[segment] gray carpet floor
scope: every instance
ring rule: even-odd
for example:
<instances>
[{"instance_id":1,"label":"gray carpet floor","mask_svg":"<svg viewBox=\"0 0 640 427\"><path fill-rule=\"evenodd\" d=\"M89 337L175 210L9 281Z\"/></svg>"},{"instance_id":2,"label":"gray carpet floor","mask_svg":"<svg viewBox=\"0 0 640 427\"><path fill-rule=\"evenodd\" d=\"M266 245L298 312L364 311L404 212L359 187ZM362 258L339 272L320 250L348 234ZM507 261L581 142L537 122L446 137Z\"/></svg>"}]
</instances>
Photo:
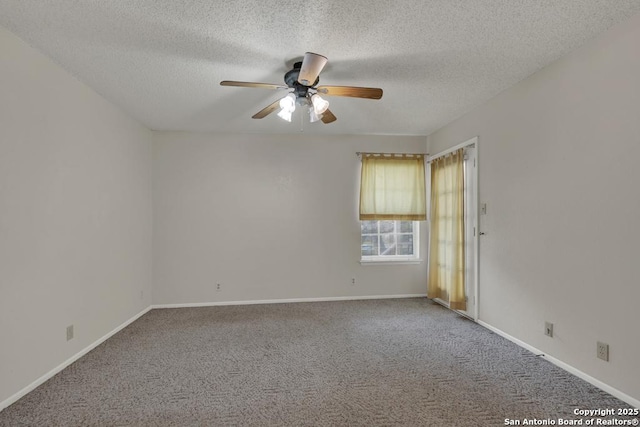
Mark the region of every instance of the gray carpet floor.
<instances>
[{"instance_id":1,"label":"gray carpet floor","mask_svg":"<svg viewBox=\"0 0 640 427\"><path fill-rule=\"evenodd\" d=\"M478 325L423 298L410 299L331 302L168 309L154 309L1 413L0 426L475 426L505 425L505 420L575 418L573 408L614 408L630 406Z\"/></svg>"}]
</instances>

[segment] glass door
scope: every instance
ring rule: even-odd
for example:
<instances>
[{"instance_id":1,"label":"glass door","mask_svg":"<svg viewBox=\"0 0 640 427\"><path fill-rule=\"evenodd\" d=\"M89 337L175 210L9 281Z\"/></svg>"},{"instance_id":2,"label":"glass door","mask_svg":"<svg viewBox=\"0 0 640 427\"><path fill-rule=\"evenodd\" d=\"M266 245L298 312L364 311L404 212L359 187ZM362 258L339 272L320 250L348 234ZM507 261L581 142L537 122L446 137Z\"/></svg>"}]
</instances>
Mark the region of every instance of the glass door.
<instances>
[{"instance_id":1,"label":"glass door","mask_svg":"<svg viewBox=\"0 0 640 427\"><path fill-rule=\"evenodd\" d=\"M464 207L465 229L465 288L467 300L467 306L466 310L455 310L460 313L477 321L477 250L478 228L477 219L478 215L477 208L477 149L475 144L465 148L464 155Z\"/></svg>"}]
</instances>

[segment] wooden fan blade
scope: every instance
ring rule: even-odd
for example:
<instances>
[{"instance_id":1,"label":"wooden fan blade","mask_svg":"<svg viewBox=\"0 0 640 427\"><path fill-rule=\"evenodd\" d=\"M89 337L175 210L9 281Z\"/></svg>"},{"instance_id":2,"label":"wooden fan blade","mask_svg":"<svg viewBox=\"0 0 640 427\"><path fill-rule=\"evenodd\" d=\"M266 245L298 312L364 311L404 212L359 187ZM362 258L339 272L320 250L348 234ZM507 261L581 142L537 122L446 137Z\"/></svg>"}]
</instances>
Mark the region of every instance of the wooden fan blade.
<instances>
[{"instance_id":1,"label":"wooden fan blade","mask_svg":"<svg viewBox=\"0 0 640 427\"><path fill-rule=\"evenodd\" d=\"M251 117L254 119L261 119L265 117L271 113L279 108L279 104L280 100L278 99Z\"/></svg>"},{"instance_id":2,"label":"wooden fan blade","mask_svg":"<svg viewBox=\"0 0 640 427\"><path fill-rule=\"evenodd\" d=\"M313 86L316 82L320 73L326 64L328 60L327 58L321 55L310 52L306 52L298 76L298 83L307 86Z\"/></svg>"},{"instance_id":3,"label":"wooden fan blade","mask_svg":"<svg viewBox=\"0 0 640 427\"><path fill-rule=\"evenodd\" d=\"M243 87L260 88L277 90L280 89L288 89L288 86L275 84L261 83L250 82L228 81L221 81L220 84L222 86L230 86Z\"/></svg>"},{"instance_id":4,"label":"wooden fan blade","mask_svg":"<svg viewBox=\"0 0 640 427\"><path fill-rule=\"evenodd\" d=\"M328 109L323 113L323 114L321 119L323 123L328 124L333 122L337 120L336 116Z\"/></svg>"},{"instance_id":5,"label":"wooden fan blade","mask_svg":"<svg viewBox=\"0 0 640 427\"><path fill-rule=\"evenodd\" d=\"M383 94L383 90L379 88L356 87L348 86L321 86L317 87L318 94L319 93L329 96L339 96L374 99L380 99Z\"/></svg>"}]
</instances>

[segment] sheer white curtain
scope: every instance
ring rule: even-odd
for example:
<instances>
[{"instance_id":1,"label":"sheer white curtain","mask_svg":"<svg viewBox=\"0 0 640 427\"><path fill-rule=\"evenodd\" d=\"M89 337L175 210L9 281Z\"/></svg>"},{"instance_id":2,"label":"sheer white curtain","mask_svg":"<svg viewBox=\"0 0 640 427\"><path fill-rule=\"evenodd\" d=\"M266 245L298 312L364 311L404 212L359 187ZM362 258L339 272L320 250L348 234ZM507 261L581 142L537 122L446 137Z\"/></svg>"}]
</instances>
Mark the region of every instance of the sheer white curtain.
<instances>
[{"instance_id":1,"label":"sheer white curtain","mask_svg":"<svg viewBox=\"0 0 640 427\"><path fill-rule=\"evenodd\" d=\"M448 303L451 309L466 310L464 242L464 149L460 149L431 162L431 195L429 269L427 292L428 298L438 298Z\"/></svg>"}]
</instances>

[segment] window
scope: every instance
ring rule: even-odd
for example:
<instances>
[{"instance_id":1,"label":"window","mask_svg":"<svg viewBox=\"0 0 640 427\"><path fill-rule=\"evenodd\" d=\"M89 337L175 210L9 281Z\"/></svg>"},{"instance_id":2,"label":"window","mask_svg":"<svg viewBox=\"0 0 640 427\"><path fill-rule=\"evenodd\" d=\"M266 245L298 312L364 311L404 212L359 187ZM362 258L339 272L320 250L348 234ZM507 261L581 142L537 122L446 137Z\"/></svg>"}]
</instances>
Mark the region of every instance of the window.
<instances>
[{"instance_id":1,"label":"window","mask_svg":"<svg viewBox=\"0 0 640 427\"><path fill-rule=\"evenodd\" d=\"M416 221L426 220L425 168L423 155L402 154L386 156L363 152L361 173L359 219L363 221L367 220L393 220Z\"/></svg>"},{"instance_id":2,"label":"window","mask_svg":"<svg viewBox=\"0 0 640 427\"><path fill-rule=\"evenodd\" d=\"M415 221L385 220L371 220L367 221L361 221L361 262L392 261L418 261L419 235L419 222Z\"/></svg>"}]
</instances>

